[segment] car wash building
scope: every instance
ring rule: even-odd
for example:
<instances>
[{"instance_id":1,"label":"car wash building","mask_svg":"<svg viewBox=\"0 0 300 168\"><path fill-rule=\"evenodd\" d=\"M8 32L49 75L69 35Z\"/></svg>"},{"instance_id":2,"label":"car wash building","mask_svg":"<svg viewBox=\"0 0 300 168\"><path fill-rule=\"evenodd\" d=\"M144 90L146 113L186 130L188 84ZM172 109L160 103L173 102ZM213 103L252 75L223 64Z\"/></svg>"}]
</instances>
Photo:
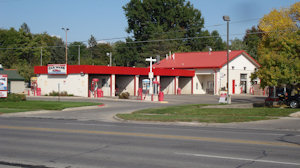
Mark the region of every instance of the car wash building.
<instances>
[{"instance_id":1,"label":"car wash building","mask_svg":"<svg viewBox=\"0 0 300 168\"><path fill-rule=\"evenodd\" d=\"M102 90L104 96L114 96L118 93L127 92L131 95L137 96L139 88L142 88L142 80L147 79L150 69L148 68L122 67L112 66L82 65L51 64L47 66L38 66L34 67L34 71L37 76L37 87L41 89L41 95L45 95L54 91L57 92L62 92L64 91L75 96L92 97L92 91L95 86L94 83L96 83L98 88ZM179 86L184 94L193 94L193 85L192 81L195 74L194 70L174 69L154 68L153 69L154 79L159 85L159 90L167 94L176 94Z\"/></svg>"},{"instance_id":2,"label":"car wash building","mask_svg":"<svg viewBox=\"0 0 300 168\"><path fill-rule=\"evenodd\" d=\"M195 52L175 53L166 57L166 58L153 66L157 68L161 68L181 70L191 70L195 71L195 76L192 78L193 94L211 94L218 95L222 93L222 92L226 93L227 89L227 51L215 51L213 52ZM231 51L229 54L229 94L236 94L249 93L253 91L251 80L251 74L255 72L260 66L258 62L243 50L236 51ZM189 82L189 78L182 76L178 76L179 86L180 89L186 82ZM256 79L255 83L257 84L260 82Z\"/></svg>"},{"instance_id":3,"label":"car wash building","mask_svg":"<svg viewBox=\"0 0 300 168\"><path fill-rule=\"evenodd\" d=\"M76 65L56 64L51 64L47 66L35 66L34 71L37 76L37 86L41 91L41 95L48 94L53 91L58 92L66 92L75 96L92 97L92 90L96 87L101 89L103 96L115 96L119 93L126 92L137 97L139 89L143 87L142 81L149 78L149 74L150 68L119 67L113 66ZM215 51L213 52L197 52L175 53L167 57L158 63L153 65L154 80L159 86L159 90L165 94L212 94L217 95L227 92L227 51ZM251 81L251 74L255 72L260 66L249 54L242 50L231 51L229 55L229 94L236 94L251 93L253 89ZM259 84L258 79L254 83Z\"/></svg>"}]
</instances>

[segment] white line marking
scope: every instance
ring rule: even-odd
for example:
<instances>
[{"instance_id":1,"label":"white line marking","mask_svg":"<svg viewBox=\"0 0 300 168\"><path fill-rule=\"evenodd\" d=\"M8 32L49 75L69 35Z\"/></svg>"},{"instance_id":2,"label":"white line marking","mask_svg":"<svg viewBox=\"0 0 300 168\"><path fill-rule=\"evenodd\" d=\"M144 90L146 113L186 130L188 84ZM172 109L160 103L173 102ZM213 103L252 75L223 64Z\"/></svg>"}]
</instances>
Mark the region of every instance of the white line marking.
<instances>
[{"instance_id":1,"label":"white line marking","mask_svg":"<svg viewBox=\"0 0 300 168\"><path fill-rule=\"evenodd\" d=\"M233 160L250 161L256 162L271 163L278 164L293 165L300 166L300 163L284 162L274 161L270 160L266 160L256 159L258 160L245 158L227 157L225 156L209 155L201 154L185 153L179 153L175 152L175 154L182 155L190 156L205 157L210 158L227 159Z\"/></svg>"}]
</instances>

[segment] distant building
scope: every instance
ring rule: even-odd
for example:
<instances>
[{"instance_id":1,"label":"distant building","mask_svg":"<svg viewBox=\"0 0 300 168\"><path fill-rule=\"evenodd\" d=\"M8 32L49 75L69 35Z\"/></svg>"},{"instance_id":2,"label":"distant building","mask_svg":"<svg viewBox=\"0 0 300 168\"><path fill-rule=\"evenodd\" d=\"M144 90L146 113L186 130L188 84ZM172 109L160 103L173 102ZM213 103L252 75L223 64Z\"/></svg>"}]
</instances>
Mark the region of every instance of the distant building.
<instances>
[{"instance_id":1,"label":"distant building","mask_svg":"<svg viewBox=\"0 0 300 168\"><path fill-rule=\"evenodd\" d=\"M21 93L25 91L25 82L23 77L19 75L19 74L16 69L4 69L1 65L0 70L0 74L7 74L8 76L8 89L9 93Z\"/></svg>"},{"instance_id":2,"label":"distant building","mask_svg":"<svg viewBox=\"0 0 300 168\"><path fill-rule=\"evenodd\" d=\"M193 94L213 94L217 95L226 90L227 86L227 51L210 51L208 52L195 52L175 53L169 56L153 66L157 68L176 69L193 70L195 71L195 75L192 80ZM258 62L243 50L238 50L236 51L231 51L229 55L229 93L232 94L250 93L253 89L251 81L251 74L255 72L260 66ZM259 83L258 79L255 83Z\"/></svg>"}]
</instances>

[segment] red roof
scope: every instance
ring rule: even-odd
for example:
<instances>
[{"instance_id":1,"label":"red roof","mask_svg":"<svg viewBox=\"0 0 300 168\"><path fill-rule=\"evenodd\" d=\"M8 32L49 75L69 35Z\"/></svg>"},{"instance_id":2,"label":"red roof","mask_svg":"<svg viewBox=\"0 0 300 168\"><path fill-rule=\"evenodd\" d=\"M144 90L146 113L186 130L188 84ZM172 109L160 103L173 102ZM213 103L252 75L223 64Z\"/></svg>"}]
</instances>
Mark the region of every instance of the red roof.
<instances>
[{"instance_id":1,"label":"red roof","mask_svg":"<svg viewBox=\"0 0 300 168\"><path fill-rule=\"evenodd\" d=\"M220 68L226 64L227 62L227 51L214 51L212 52L193 52L179 53L175 53L173 57L167 59L163 59L159 64L155 64L154 67L161 68L165 68L186 69L190 69L211 68ZM260 66L254 58L253 58L243 50L238 50L236 51L231 51L229 55L229 61L230 61L242 54L258 67Z\"/></svg>"},{"instance_id":2,"label":"red roof","mask_svg":"<svg viewBox=\"0 0 300 168\"><path fill-rule=\"evenodd\" d=\"M81 73L92 74L107 74L126 75L148 75L148 74L150 70L149 68L137 68L129 67L111 66L89 65L68 65L67 68L67 73L70 74L77 74ZM165 76L178 76L193 77L195 73L195 72L190 70L170 69L154 68L153 71L154 75ZM35 66L34 69L34 73L37 74L48 74L48 71L47 66Z\"/></svg>"}]
</instances>

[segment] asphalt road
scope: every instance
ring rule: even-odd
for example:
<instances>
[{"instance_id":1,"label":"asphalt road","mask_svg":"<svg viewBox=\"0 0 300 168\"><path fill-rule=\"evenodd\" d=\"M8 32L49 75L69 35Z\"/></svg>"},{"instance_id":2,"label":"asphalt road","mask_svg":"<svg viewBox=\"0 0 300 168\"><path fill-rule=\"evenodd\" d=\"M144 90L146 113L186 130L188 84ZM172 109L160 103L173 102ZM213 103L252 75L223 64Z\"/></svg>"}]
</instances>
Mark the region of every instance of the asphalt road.
<instances>
[{"instance_id":1,"label":"asphalt road","mask_svg":"<svg viewBox=\"0 0 300 168\"><path fill-rule=\"evenodd\" d=\"M300 132L292 131L278 131L264 130L221 128L159 125L124 123L117 123L97 121L59 120L52 119L22 118L0 118L0 167L12 167L45 168L53 167L64 168L73 168L77 167L84 168L92 167L155 168L165 167L174 168L206 168L224 168L231 167L238 168L247 167L264 168L268 167L277 168L287 167L289 168L300 167Z\"/></svg>"},{"instance_id":2,"label":"asphalt road","mask_svg":"<svg viewBox=\"0 0 300 168\"><path fill-rule=\"evenodd\" d=\"M215 104L219 97L212 96L183 96L167 96L168 104L154 103L145 103L138 101L124 101L101 99L66 98L61 101L92 101L105 103L104 107L95 107L88 109L73 109L64 111L42 112L28 114L20 113L13 116L0 116L0 168L22 167L29 168L75 168L104 167L126 167L130 168L177 167L181 168L196 167L222 168L231 167L239 168L246 167L279 167L300 167L300 125L299 119L286 119L238 124L227 124L186 126L155 123L142 124L127 122L117 122L111 118L117 113L123 113L145 108L185 104ZM264 97L255 97L240 96L233 98L233 103L247 103L261 101ZM56 99L45 97L44 100L55 101Z\"/></svg>"}]
</instances>

